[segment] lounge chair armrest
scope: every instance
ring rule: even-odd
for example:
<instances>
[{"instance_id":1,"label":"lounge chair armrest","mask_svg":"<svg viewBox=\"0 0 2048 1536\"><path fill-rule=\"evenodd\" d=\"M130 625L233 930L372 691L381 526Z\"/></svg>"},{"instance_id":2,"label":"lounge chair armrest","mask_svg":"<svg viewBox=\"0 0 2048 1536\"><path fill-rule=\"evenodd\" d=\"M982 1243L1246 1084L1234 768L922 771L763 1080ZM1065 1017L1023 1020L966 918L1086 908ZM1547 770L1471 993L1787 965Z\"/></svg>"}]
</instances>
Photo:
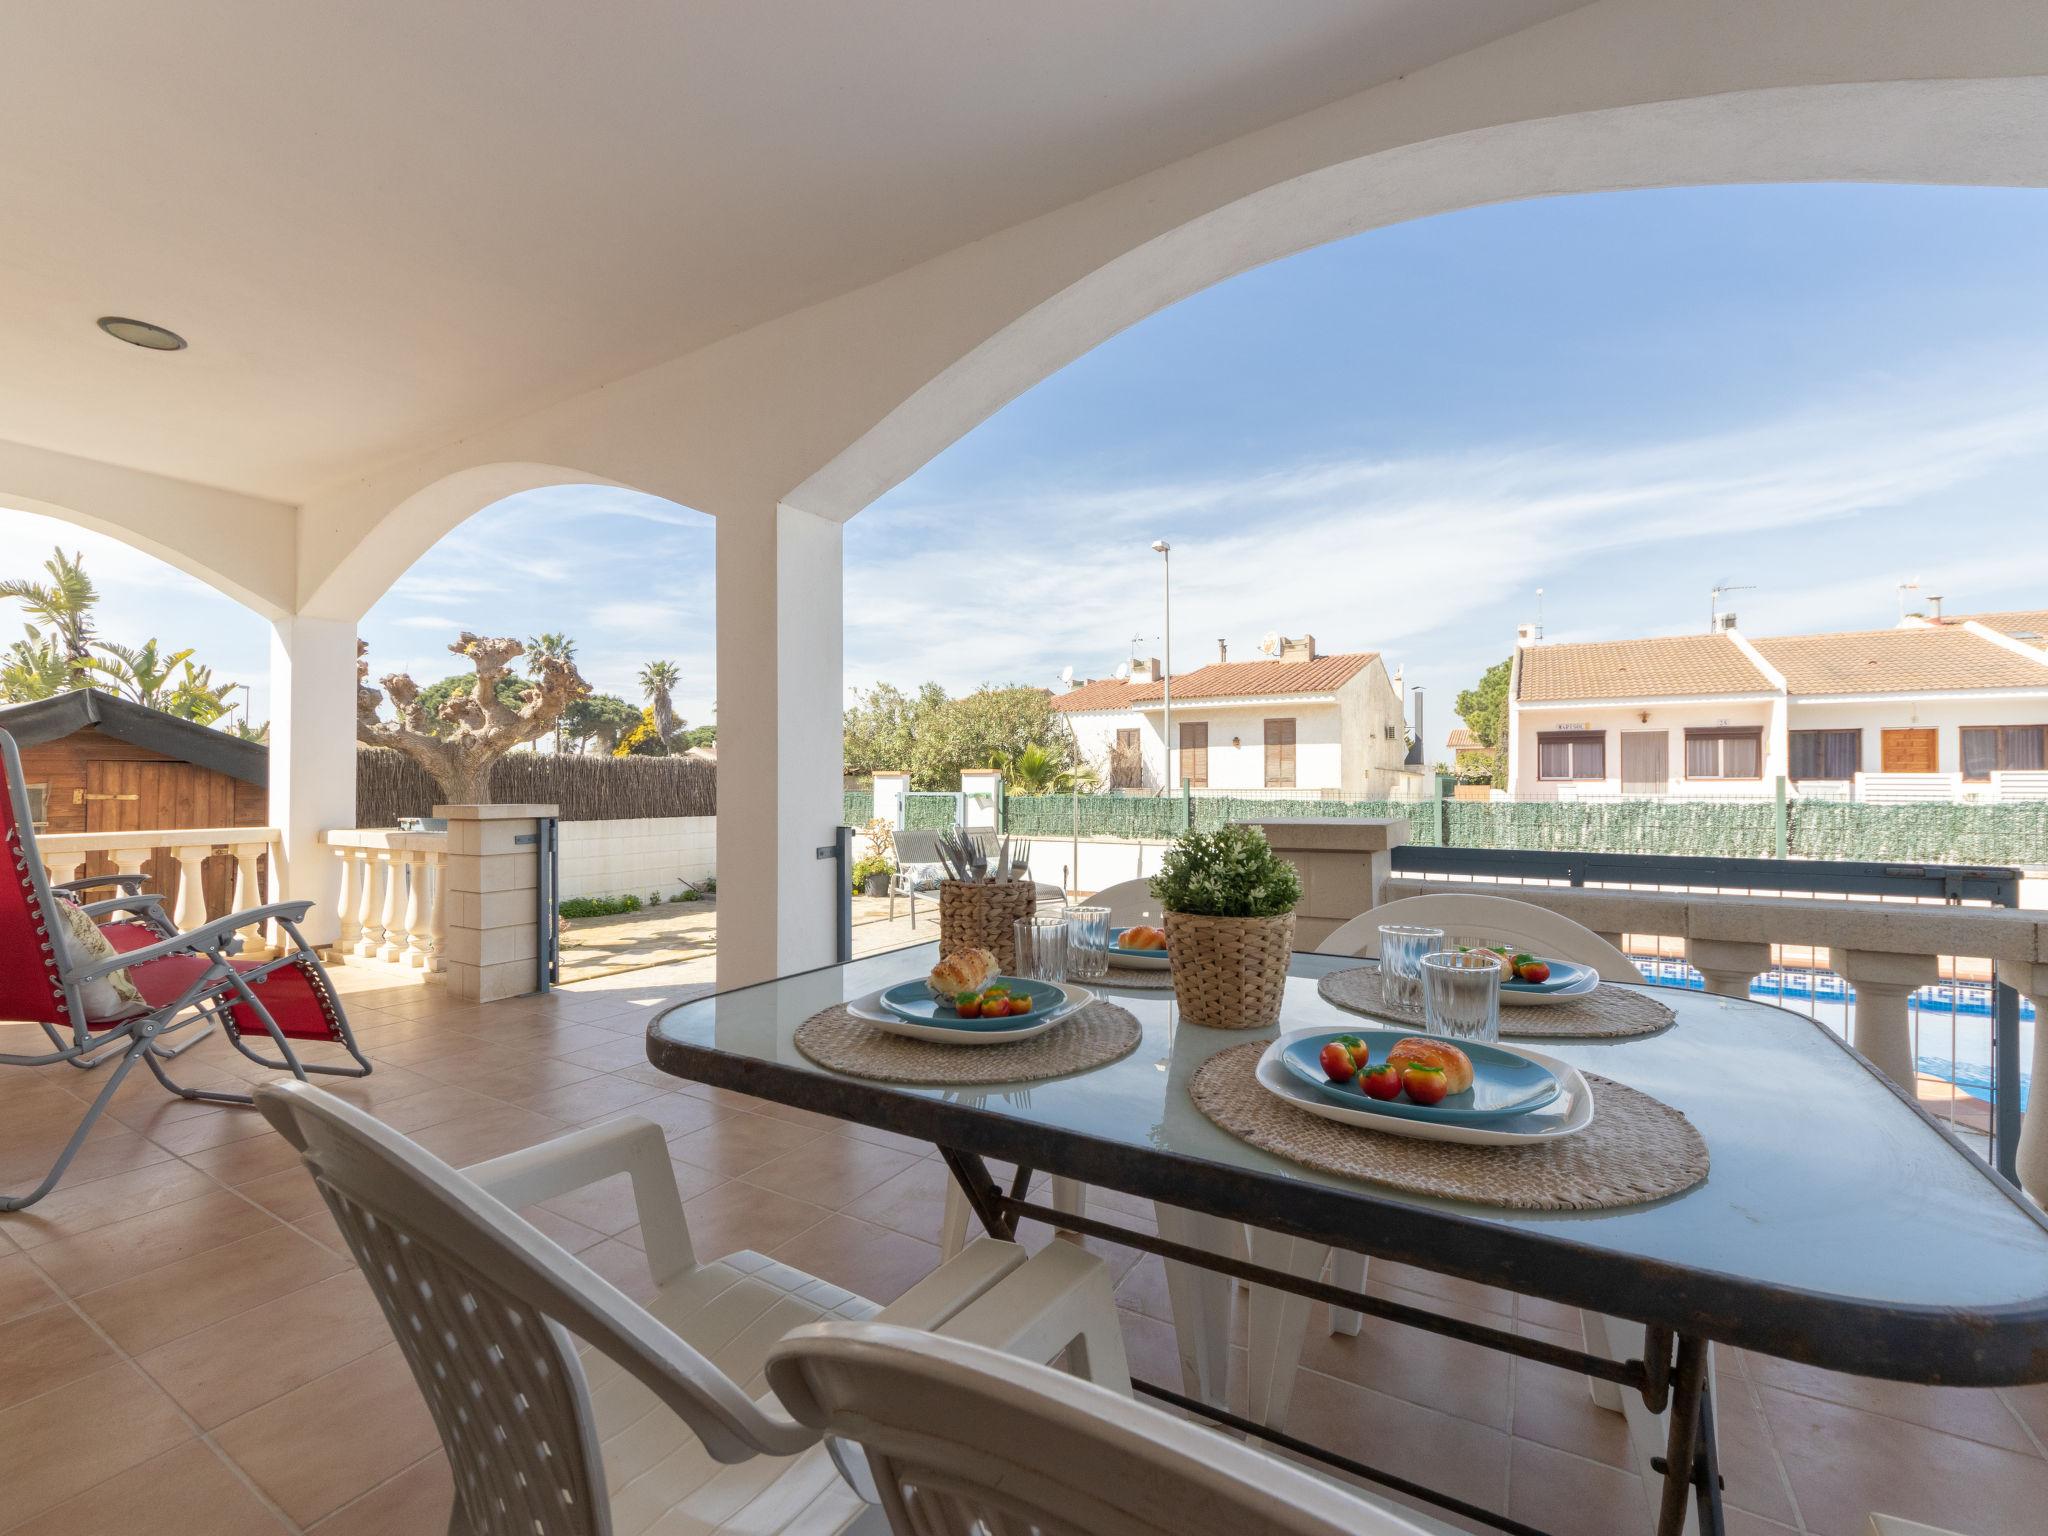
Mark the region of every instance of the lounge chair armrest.
<instances>
[{"instance_id":1,"label":"lounge chair armrest","mask_svg":"<svg viewBox=\"0 0 2048 1536\"><path fill-rule=\"evenodd\" d=\"M516 1209L544 1202L620 1174L630 1176L648 1266L659 1283L694 1265L693 1247L663 1132L658 1125L641 1117L624 1116L464 1168L463 1173L496 1199Z\"/></svg>"},{"instance_id":2,"label":"lounge chair armrest","mask_svg":"<svg viewBox=\"0 0 2048 1536\"><path fill-rule=\"evenodd\" d=\"M222 949L240 929L276 918L289 923L301 921L314 903L308 901L291 901L271 904L228 915L141 949L125 952L74 974L73 981L89 980L113 971L199 950Z\"/></svg>"},{"instance_id":3,"label":"lounge chair armrest","mask_svg":"<svg viewBox=\"0 0 2048 1536\"><path fill-rule=\"evenodd\" d=\"M101 886L114 885L131 894L138 891L149 882L149 876L138 873L109 873L65 882L53 883L49 888L54 893L70 895Z\"/></svg>"},{"instance_id":4,"label":"lounge chair armrest","mask_svg":"<svg viewBox=\"0 0 2048 1536\"><path fill-rule=\"evenodd\" d=\"M81 909L86 915L95 919L125 912L145 916L154 916L162 925L160 929L167 937L177 932L162 908L163 896L159 893L125 895L83 905Z\"/></svg>"}]
</instances>

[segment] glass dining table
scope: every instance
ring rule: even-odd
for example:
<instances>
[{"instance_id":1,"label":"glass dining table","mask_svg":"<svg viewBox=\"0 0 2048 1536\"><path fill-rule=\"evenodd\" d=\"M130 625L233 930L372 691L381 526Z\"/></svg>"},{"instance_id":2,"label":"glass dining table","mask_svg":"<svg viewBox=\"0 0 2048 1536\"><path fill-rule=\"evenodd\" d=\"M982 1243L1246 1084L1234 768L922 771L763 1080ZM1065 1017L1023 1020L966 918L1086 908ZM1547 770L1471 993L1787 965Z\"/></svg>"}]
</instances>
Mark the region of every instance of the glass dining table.
<instances>
[{"instance_id":1,"label":"glass dining table","mask_svg":"<svg viewBox=\"0 0 2048 1536\"><path fill-rule=\"evenodd\" d=\"M927 944L715 994L665 1011L648 1028L648 1060L682 1077L934 1143L987 1231L1008 1238L1026 1218L1159 1254L1173 1265L1261 1285L1580 1372L1633 1395L1664 1436L1656 1530L1679 1532L1692 1506L1703 1532L1723 1529L1708 1349L1714 1342L1852 1374L1927 1384L1988 1387L2048 1381L2048 1220L1830 1030L1784 1008L1677 989L1647 989L1676 1013L1671 1028L1628 1040L1544 1039L1542 1050L1679 1108L1706 1139L1709 1177L1685 1192L1646 1204L1600 1210L1526 1211L1420 1196L1316 1171L1250 1145L1211 1122L1188 1097L1188 1080L1213 1053L1276 1033L1357 1023L1318 994L1318 978L1359 960L1300 952L1291 964L1278 1031L1221 1031L1180 1023L1171 991L1105 990L1143 1026L1142 1043L1123 1059L1065 1078L962 1088L907 1086L856 1078L815 1066L792 1043L797 1027L817 1012L926 971L938 959ZM1231 1223L1537 1297L1620 1322L1630 1348L1579 1351L1288 1270L1254 1262L1242 1245L1212 1239ZM1504 1516L1294 1437L1223 1407L1222 1393L1143 1381L1142 1392L1498 1529L1531 1530ZM1162 1220L1156 1233L1045 1206L1029 1197L1034 1171L1145 1198L1209 1224ZM1006 1185L990 1175L991 1158L1016 1169Z\"/></svg>"}]
</instances>

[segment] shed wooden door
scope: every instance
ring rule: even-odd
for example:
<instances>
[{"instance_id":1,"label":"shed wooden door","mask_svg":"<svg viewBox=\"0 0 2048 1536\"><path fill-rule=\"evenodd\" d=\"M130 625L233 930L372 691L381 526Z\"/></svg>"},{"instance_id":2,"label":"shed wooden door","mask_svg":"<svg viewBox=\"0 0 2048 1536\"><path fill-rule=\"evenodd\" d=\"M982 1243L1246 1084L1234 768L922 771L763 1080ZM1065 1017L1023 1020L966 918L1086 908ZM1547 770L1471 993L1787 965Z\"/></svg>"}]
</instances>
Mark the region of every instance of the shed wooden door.
<instances>
[{"instance_id":1,"label":"shed wooden door","mask_svg":"<svg viewBox=\"0 0 2048 1536\"><path fill-rule=\"evenodd\" d=\"M1886 729L1881 732L1881 770L1888 773L1933 773L1938 771L1938 731L1932 728L1913 728L1909 729Z\"/></svg>"},{"instance_id":2,"label":"shed wooden door","mask_svg":"<svg viewBox=\"0 0 2048 1536\"><path fill-rule=\"evenodd\" d=\"M1668 732L1623 731L1620 735L1622 793L1639 795L1664 794L1669 792Z\"/></svg>"},{"instance_id":3,"label":"shed wooden door","mask_svg":"<svg viewBox=\"0 0 2048 1536\"><path fill-rule=\"evenodd\" d=\"M233 826L235 818L233 780L194 765L171 762L95 761L85 764L87 832L124 832L150 829L211 828ZM148 889L164 894L166 909L175 909L179 872L177 862L168 846L152 850L142 869L150 881ZM205 865L206 909L211 916L226 912L234 863L232 855L211 856ZM103 857L92 862L87 873L106 873L115 866Z\"/></svg>"}]
</instances>

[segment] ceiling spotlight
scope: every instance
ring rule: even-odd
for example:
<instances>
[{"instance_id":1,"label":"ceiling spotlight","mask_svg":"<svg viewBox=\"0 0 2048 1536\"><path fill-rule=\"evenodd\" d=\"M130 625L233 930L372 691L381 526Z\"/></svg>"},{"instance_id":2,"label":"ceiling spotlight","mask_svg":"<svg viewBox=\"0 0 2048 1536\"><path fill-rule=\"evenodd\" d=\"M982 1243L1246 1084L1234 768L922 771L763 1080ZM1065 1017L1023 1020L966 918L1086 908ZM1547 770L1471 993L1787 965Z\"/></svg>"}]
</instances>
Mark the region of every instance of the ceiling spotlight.
<instances>
[{"instance_id":1,"label":"ceiling spotlight","mask_svg":"<svg viewBox=\"0 0 2048 1536\"><path fill-rule=\"evenodd\" d=\"M145 321L117 316L103 316L97 322L99 328L119 340L146 349L161 351L176 351L188 346L184 338L165 328Z\"/></svg>"}]
</instances>

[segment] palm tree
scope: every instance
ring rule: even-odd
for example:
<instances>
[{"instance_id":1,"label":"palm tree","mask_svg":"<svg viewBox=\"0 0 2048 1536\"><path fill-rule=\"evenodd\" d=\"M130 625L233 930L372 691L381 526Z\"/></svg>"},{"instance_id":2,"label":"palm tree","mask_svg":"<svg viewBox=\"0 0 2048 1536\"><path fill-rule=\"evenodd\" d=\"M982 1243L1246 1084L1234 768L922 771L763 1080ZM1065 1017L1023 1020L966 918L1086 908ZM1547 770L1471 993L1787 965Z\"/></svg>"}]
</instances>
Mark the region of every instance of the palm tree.
<instances>
[{"instance_id":1,"label":"palm tree","mask_svg":"<svg viewBox=\"0 0 2048 1536\"><path fill-rule=\"evenodd\" d=\"M0 698L11 704L31 702L52 697L71 689L73 681L69 663L52 638L41 633L32 626L24 626L26 638L14 641L0 657Z\"/></svg>"},{"instance_id":2,"label":"palm tree","mask_svg":"<svg viewBox=\"0 0 2048 1536\"><path fill-rule=\"evenodd\" d=\"M665 660L651 662L641 669L639 680L644 695L650 700L656 733L666 747L671 745L686 723L673 711L672 690L681 683L680 669L674 664Z\"/></svg>"},{"instance_id":3,"label":"palm tree","mask_svg":"<svg viewBox=\"0 0 2048 1536\"><path fill-rule=\"evenodd\" d=\"M1058 756L1043 746L1033 744L1012 755L997 755L990 765L1003 774L1006 785L1024 794L1062 793L1070 791L1093 776L1085 770L1077 772L1063 767Z\"/></svg>"},{"instance_id":4,"label":"palm tree","mask_svg":"<svg viewBox=\"0 0 2048 1536\"><path fill-rule=\"evenodd\" d=\"M183 674L172 688L162 707L169 713L202 725L213 724L230 712L229 697L239 685L232 682L216 684L212 680L212 669L186 659Z\"/></svg>"},{"instance_id":5,"label":"palm tree","mask_svg":"<svg viewBox=\"0 0 2048 1536\"><path fill-rule=\"evenodd\" d=\"M575 643L571 637L558 632L544 632L527 640L525 669L529 676L541 676L546 660L553 659L565 663L573 663ZM554 732L554 750L558 753L564 752L568 744L566 716L557 720ZM539 750L536 742L533 749Z\"/></svg>"},{"instance_id":6,"label":"palm tree","mask_svg":"<svg viewBox=\"0 0 2048 1536\"><path fill-rule=\"evenodd\" d=\"M49 627L71 675L73 687L83 686L92 660L93 627L91 611L100 597L82 565L82 553L67 557L59 546L43 567L50 579L47 583L29 579L0 580L0 597L20 601L30 617Z\"/></svg>"},{"instance_id":7,"label":"palm tree","mask_svg":"<svg viewBox=\"0 0 2048 1536\"><path fill-rule=\"evenodd\" d=\"M173 678L180 664L188 664L193 652L190 648L165 656L160 654L158 639L151 638L138 648L109 641L95 642L108 657L89 657L85 663L89 671L107 679L114 685L114 691L136 703L154 709L164 709L174 687Z\"/></svg>"}]
</instances>

